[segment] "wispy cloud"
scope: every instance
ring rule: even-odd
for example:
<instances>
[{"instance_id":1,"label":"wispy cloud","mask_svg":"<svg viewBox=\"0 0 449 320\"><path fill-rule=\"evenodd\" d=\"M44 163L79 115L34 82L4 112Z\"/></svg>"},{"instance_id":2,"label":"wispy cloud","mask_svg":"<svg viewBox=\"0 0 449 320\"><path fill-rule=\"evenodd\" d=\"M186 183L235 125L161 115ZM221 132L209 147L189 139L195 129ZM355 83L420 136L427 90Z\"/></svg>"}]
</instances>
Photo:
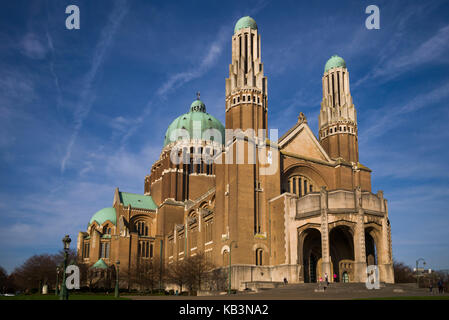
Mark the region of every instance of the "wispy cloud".
<instances>
[{"instance_id":1,"label":"wispy cloud","mask_svg":"<svg viewBox=\"0 0 449 320\"><path fill-rule=\"evenodd\" d=\"M449 84L444 84L431 91L412 97L411 97L409 101L400 107L389 105L377 111L377 115L371 118L374 119L368 127L364 131L361 142L366 142L366 140L373 137L377 137L393 129L398 125L405 114L414 112L424 108L427 108L449 96Z\"/></svg>"},{"instance_id":2,"label":"wispy cloud","mask_svg":"<svg viewBox=\"0 0 449 320\"><path fill-rule=\"evenodd\" d=\"M229 28L223 27L219 31L213 42L209 46L206 55L202 57L201 61L199 65L194 67L189 70L173 74L169 76L168 80L164 82L162 86L157 90L157 95L162 98L168 93L173 90L179 87L192 80L200 77L206 73L215 63L218 57L221 53L226 40L228 39L228 34L227 32Z\"/></svg>"},{"instance_id":3,"label":"wispy cloud","mask_svg":"<svg viewBox=\"0 0 449 320\"><path fill-rule=\"evenodd\" d=\"M89 113L95 98L95 93L92 87L93 82L99 69L102 65L105 58L106 53L113 41L113 39L123 19L127 12L127 4L126 0L118 0L115 1L113 10L109 16L108 23L102 30L101 35L94 52L91 62L91 66L87 74L85 75L79 101L74 116L74 130L68 143L66 152L61 162L61 172L64 172L68 161L70 158L74 144L82 127L84 120Z\"/></svg>"},{"instance_id":4,"label":"wispy cloud","mask_svg":"<svg viewBox=\"0 0 449 320\"><path fill-rule=\"evenodd\" d=\"M55 49L53 44L53 40L49 32L47 31L46 33L47 41L51 57L50 64L50 71L54 80L54 84L56 89L56 93L57 97L56 96L57 104L57 108L59 109L62 104L62 94L59 79L55 71L54 63L55 53Z\"/></svg>"},{"instance_id":5,"label":"wispy cloud","mask_svg":"<svg viewBox=\"0 0 449 320\"><path fill-rule=\"evenodd\" d=\"M369 73L354 84L355 87L369 80L380 80L383 82L391 80L412 69L418 67L431 63L449 63L447 56L449 52L449 25L446 25L438 30L438 31L429 38L423 42L414 50L407 49L405 53L397 55L390 55L392 50L388 50L389 56L387 60L385 53L380 55L380 59L378 63ZM397 45L390 49L396 50Z\"/></svg>"},{"instance_id":6,"label":"wispy cloud","mask_svg":"<svg viewBox=\"0 0 449 320\"><path fill-rule=\"evenodd\" d=\"M131 136L137 131L144 121L149 116L156 101L162 101L166 99L168 95L176 89L195 79L202 77L205 74L214 66L224 47L229 35L229 26L227 25L220 28L214 40L208 46L207 53L198 61L200 61L199 65L192 67L188 70L172 74L168 78L156 91L156 94L148 101L141 114L134 120L129 128L130 128L122 138L121 143L121 151L125 148L126 143Z\"/></svg>"},{"instance_id":7,"label":"wispy cloud","mask_svg":"<svg viewBox=\"0 0 449 320\"><path fill-rule=\"evenodd\" d=\"M27 33L22 40L20 44L20 48L22 53L28 57L32 59L42 59L46 57L48 50L44 43L45 43L37 34L33 33Z\"/></svg>"}]
</instances>

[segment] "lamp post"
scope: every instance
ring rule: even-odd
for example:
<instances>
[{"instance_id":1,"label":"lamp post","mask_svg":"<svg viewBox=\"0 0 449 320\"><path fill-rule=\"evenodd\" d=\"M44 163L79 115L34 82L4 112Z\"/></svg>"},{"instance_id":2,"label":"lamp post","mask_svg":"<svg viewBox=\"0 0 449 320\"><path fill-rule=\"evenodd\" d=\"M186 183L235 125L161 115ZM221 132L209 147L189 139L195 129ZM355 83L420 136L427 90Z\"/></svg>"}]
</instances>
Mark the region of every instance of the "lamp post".
<instances>
[{"instance_id":1,"label":"lamp post","mask_svg":"<svg viewBox=\"0 0 449 320\"><path fill-rule=\"evenodd\" d=\"M56 277L55 291L55 295L58 296L59 294L58 290L59 282L59 274L60 270L59 265L56 269L57 272Z\"/></svg>"},{"instance_id":2,"label":"lamp post","mask_svg":"<svg viewBox=\"0 0 449 320\"><path fill-rule=\"evenodd\" d=\"M60 296L60 300L68 300L68 295L69 297L68 291L66 285L66 273L68 254L71 240L68 234L62 239L64 251L64 257L63 272L62 287Z\"/></svg>"},{"instance_id":3,"label":"lamp post","mask_svg":"<svg viewBox=\"0 0 449 320\"><path fill-rule=\"evenodd\" d=\"M115 293L115 298L119 298L120 295L119 290L119 268L120 262L118 259L116 262L116 276Z\"/></svg>"},{"instance_id":4,"label":"lamp post","mask_svg":"<svg viewBox=\"0 0 449 320\"><path fill-rule=\"evenodd\" d=\"M232 294L231 293L231 258L232 246L234 242L235 244L235 248L237 248L237 241L234 240L230 242L229 249L229 272L228 283L229 281L228 288L228 295Z\"/></svg>"},{"instance_id":5,"label":"lamp post","mask_svg":"<svg viewBox=\"0 0 449 320\"><path fill-rule=\"evenodd\" d=\"M423 263L423 268L425 268L426 263L424 259L422 258L418 258L420 259L416 260L416 271L417 275L416 273L417 279L417 286L419 289L419 271L418 269L419 261L421 261L422 259Z\"/></svg>"}]
</instances>

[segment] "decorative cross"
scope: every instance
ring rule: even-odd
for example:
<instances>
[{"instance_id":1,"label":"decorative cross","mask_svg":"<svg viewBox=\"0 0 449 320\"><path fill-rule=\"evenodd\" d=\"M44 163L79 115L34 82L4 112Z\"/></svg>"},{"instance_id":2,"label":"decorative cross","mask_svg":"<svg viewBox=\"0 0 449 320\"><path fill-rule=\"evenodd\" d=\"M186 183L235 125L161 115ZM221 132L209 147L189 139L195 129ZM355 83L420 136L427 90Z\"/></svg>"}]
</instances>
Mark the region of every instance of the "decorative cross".
<instances>
[{"instance_id":1,"label":"decorative cross","mask_svg":"<svg viewBox=\"0 0 449 320\"><path fill-rule=\"evenodd\" d=\"M200 100L200 94L199 90L196 94L197 96L197 100Z\"/></svg>"}]
</instances>

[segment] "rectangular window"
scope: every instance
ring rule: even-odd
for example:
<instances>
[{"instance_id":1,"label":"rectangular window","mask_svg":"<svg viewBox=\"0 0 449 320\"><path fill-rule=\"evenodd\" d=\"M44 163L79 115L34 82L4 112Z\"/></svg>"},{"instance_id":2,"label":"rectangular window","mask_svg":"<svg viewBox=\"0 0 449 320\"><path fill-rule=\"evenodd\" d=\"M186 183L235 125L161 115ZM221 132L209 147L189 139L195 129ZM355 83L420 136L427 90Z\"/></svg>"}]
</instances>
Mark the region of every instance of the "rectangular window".
<instances>
[{"instance_id":1,"label":"rectangular window","mask_svg":"<svg viewBox=\"0 0 449 320\"><path fill-rule=\"evenodd\" d=\"M89 258L89 251L90 247L89 243L85 243L84 245L83 252L83 258Z\"/></svg>"},{"instance_id":2,"label":"rectangular window","mask_svg":"<svg viewBox=\"0 0 449 320\"><path fill-rule=\"evenodd\" d=\"M109 258L109 243L107 242L104 242L100 243L100 258Z\"/></svg>"},{"instance_id":3,"label":"rectangular window","mask_svg":"<svg viewBox=\"0 0 449 320\"><path fill-rule=\"evenodd\" d=\"M213 239L212 229L213 225L213 221L214 220L210 219L209 220L205 222L205 227L206 243L212 241Z\"/></svg>"}]
</instances>

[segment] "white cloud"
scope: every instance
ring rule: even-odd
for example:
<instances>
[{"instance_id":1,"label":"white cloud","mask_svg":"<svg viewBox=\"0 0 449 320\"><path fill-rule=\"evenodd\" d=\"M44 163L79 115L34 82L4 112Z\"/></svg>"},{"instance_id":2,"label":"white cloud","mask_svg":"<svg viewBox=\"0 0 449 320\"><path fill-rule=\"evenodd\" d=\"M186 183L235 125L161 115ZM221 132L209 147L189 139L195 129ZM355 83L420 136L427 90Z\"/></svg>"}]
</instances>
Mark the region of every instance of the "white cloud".
<instances>
[{"instance_id":1,"label":"white cloud","mask_svg":"<svg viewBox=\"0 0 449 320\"><path fill-rule=\"evenodd\" d=\"M74 116L74 130L68 143L65 154L61 161L61 172L64 172L67 164L71 156L73 147L83 124L85 118L89 113L96 95L91 87L99 69L102 65L107 51L112 43L117 30L128 10L125 0L116 0L113 10L109 16L108 24L103 29L92 58L90 68L84 79L83 83L84 85L80 93L79 103L78 104Z\"/></svg>"},{"instance_id":2,"label":"white cloud","mask_svg":"<svg viewBox=\"0 0 449 320\"><path fill-rule=\"evenodd\" d=\"M192 80L200 77L204 75L215 63L217 59L221 53L226 40L228 39L227 28L222 26L219 31L213 42L209 46L207 52L205 56L200 59L201 63L193 68L187 71L185 71L171 75L168 79L157 91L157 95L162 98L166 95L171 91L179 87Z\"/></svg>"},{"instance_id":3,"label":"white cloud","mask_svg":"<svg viewBox=\"0 0 449 320\"><path fill-rule=\"evenodd\" d=\"M44 45L43 41L39 37L39 36L33 33L29 33L25 35L20 44L20 48L22 53L28 57L32 59L40 60L46 57L48 50L48 48Z\"/></svg>"}]
</instances>

